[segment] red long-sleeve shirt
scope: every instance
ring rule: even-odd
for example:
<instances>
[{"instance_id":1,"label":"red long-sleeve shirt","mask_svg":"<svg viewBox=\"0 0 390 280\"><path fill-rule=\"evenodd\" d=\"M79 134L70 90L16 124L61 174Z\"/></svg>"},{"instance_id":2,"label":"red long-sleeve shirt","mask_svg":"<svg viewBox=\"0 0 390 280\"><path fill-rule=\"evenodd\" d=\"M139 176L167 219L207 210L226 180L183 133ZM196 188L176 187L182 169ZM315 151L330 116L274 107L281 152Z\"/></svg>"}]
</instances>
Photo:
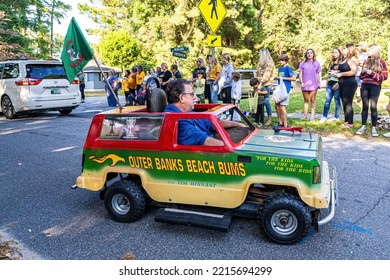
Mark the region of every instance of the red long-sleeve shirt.
<instances>
[{"instance_id":1,"label":"red long-sleeve shirt","mask_svg":"<svg viewBox=\"0 0 390 280\"><path fill-rule=\"evenodd\" d=\"M380 63L382 67L382 69L381 73L376 73L372 71L371 74L363 73L360 74L360 77L362 81L362 83L372 84L380 86L383 81L388 79L388 71L387 66L384 60L380 60Z\"/></svg>"}]
</instances>

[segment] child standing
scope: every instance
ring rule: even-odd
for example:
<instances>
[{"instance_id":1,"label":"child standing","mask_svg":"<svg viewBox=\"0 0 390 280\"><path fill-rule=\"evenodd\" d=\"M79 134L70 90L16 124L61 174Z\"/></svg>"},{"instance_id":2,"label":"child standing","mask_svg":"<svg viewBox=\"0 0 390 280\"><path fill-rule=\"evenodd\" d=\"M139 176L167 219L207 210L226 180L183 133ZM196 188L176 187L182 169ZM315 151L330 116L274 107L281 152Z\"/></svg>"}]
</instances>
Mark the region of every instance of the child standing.
<instances>
[{"instance_id":1,"label":"child standing","mask_svg":"<svg viewBox=\"0 0 390 280\"><path fill-rule=\"evenodd\" d=\"M278 68L278 73L279 83L283 81L286 87L287 93L288 94L287 98L279 103L275 104L276 109L278 118L278 125L281 126L287 127L288 126L287 119L287 112L286 107L289 103L289 96L291 88L291 81L295 81L296 80L296 76L290 66L287 65L289 59L287 55L285 54L281 54L278 59L280 66L279 70Z\"/></svg>"},{"instance_id":2,"label":"child standing","mask_svg":"<svg viewBox=\"0 0 390 280\"><path fill-rule=\"evenodd\" d=\"M260 86L259 80L254 77L250 79L250 84L254 89L254 91L258 94L257 111L256 109L255 121L258 125L260 128L264 123L264 113L265 97L268 93L267 88L266 90L265 86Z\"/></svg>"},{"instance_id":3,"label":"child standing","mask_svg":"<svg viewBox=\"0 0 390 280\"><path fill-rule=\"evenodd\" d=\"M241 77L240 73L236 72L233 72L232 75L232 84L231 99L233 104L239 108L239 104L242 97L242 84ZM234 112L233 115L233 121L240 121L241 119L238 113Z\"/></svg>"},{"instance_id":4,"label":"child standing","mask_svg":"<svg viewBox=\"0 0 390 280\"><path fill-rule=\"evenodd\" d=\"M241 77L240 73L236 72L233 72L232 75L232 91L231 93L232 103L238 106L240 101L242 97L242 84Z\"/></svg>"},{"instance_id":5,"label":"child standing","mask_svg":"<svg viewBox=\"0 0 390 280\"><path fill-rule=\"evenodd\" d=\"M200 99L200 103L205 103L205 95L204 97L205 87L206 75L204 71L203 70L200 70L197 72L197 76L195 82L195 92L196 96Z\"/></svg>"}]
</instances>

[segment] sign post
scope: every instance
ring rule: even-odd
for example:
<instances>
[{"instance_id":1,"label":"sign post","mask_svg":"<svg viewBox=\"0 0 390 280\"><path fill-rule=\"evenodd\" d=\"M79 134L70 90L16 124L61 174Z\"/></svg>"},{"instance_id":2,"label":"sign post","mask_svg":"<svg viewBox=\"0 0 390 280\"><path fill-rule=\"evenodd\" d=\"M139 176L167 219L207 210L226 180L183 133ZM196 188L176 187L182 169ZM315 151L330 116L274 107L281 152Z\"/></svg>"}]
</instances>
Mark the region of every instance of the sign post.
<instances>
[{"instance_id":1,"label":"sign post","mask_svg":"<svg viewBox=\"0 0 390 280\"><path fill-rule=\"evenodd\" d=\"M198 5L200 12L213 33L215 33L219 28L227 13L227 11L222 1L223 0L201 0ZM207 42L208 40L208 46L212 47L211 48L211 54L215 55L215 47L221 47L222 43L221 36L215 35L208 35Z\"/></svg>"},{"instance_id":2,"label":"sign post","mask_svg":"<svg viewBox=\"0 0 390 280\"><path fill-rule=\"evenodd\" d=\"M180 68L180 64L181 58L182 58L186 59L187 57L186 51L187 53L189 49L190 48L186 46L182 46L182 47L171 48L172 55L175 57L178 57L178 69Z\"/></svg>"},{"instance_id":3,"label":"sign post","mask_svg":"<svg viewBox=\"0 0 390 280\"><path fill-rule=\"evenodd\" d=\"M201 0L198 5L198 7L203 17L209 26L212 32L215 33L218 29L220 26L226 15L227 11L222 1L220 0Z\"/></svg>"}]
</instances>

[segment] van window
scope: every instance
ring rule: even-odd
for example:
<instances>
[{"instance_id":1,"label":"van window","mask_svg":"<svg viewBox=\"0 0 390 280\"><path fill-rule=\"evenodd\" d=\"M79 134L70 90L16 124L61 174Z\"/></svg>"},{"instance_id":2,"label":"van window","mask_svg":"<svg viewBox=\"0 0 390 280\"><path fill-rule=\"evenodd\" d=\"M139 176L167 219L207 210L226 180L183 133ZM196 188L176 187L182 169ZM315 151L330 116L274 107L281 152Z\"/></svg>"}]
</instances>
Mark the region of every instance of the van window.
<instances>
[{"instance_id":1,"label":"van window","mask_svg":"<svg viewBox=\"0 0 390 280\"><path fill-rule=\"evenodd\" d=\"M254 77L254 73L252 72L242 72L241 75L241 79L244 80L248 80Z\"/></svg>"},{"instance_id":2,"label":"van window","mask_svg":"<svg viewBox=\"0 0 390 280\"><path fill-rule=\"evenodd\" d=\"M27 64L26 66L27 78L46 79L67 79L63 65L53 64Z\"/></svg>"},{"instance_id":3,"label":"van window","mask_svg":"<svg viewBox=\"0 0 390 280\"><path fill-rule=\"evenodd\" d=\"M8 79L17 78L19 75L19 65L14 63L8 63L4 65L3 79Z\"/></svg>"}]
</instances>

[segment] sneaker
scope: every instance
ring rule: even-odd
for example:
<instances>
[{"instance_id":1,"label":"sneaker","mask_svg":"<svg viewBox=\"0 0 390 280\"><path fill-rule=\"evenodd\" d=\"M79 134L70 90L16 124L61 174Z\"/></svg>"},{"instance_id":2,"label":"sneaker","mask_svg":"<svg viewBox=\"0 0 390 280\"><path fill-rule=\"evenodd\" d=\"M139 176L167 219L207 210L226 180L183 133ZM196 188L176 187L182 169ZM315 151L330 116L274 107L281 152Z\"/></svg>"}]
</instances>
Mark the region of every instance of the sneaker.
<instances>
[{"instance_id":1,"label":"sneaker","mask_svg":"<svg viewBox=\"0 0 390 280\"><path fill-rule=\"evenodd\" d=\"M339 121L339 118L337 118L333 116L334 117L332 117L328 119L327 118L327 122L328 122L337 121L335 122Z\"/></svg>"},{"instance_id":2,"label":"sneaker","mask_svg":"<svg viewBox=\"0 0 390 280\"><path fill-rule=\"evenodd\" d=\"M310 119L310 122L314 122L315 120L312 116Z\"/></svg>"},{"instance_id":3,"label":"sneaker","mask_svg":"<svg viewBox=\"0 0 390 280\"><path fill-rule=\"evenodd\" d=\"M328 119L324 116L320 119L320 123L325 123L327 120Z\"/></svg>"},{"instance_id":4,"label":"sneaker","mask_svg":"<svg viewBox=\"0 0 390 280\"><path fill-rule=\"evenodd\" d=\"M383 134L384 137L386 137L390 138L390 132Z\"/></svg>"},{"instance_id":5,"label":"sneaker","mask_svg":"<svg viewBox=\"0 0 390 280\"><path fill-rule=\"evenodd\" d=\"M372 127L372 133L371 133L373 137L378 137L379 135L377 131L376 127Z\"/></svg>"},{"instance_id":6,"label":"sneaker","mask_svg":"<svg viewBox=\"0 0 390 280\"><path fill-rule=\"evenodd\" d=\"M81 99L81 103L85 103L85 100L83 99Z\"/></svg>"},{"instance_id":7,"label":"sneaker","mask_svg":"<svg viewBox=\"0 0 390 280\"><path fill-rule=\"evenodd\" d=\"M360 135L364 133L366 129L366 128L367 127L363 126L359 128L356 132L357 135Z\"/></svg>"}]
</instances>

